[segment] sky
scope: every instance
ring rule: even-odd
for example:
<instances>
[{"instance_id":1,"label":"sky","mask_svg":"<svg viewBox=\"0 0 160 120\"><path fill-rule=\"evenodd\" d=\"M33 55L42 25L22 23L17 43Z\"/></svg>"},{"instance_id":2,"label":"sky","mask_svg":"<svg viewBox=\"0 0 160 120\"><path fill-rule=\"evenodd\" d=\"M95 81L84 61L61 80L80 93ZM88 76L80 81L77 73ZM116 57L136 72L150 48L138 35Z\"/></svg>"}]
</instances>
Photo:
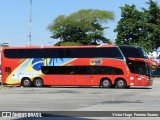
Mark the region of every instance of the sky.
<instances>
[{"instance_id":1,"label":"sky","mask_svg":"<svg viewBox=\"0 0 160 120\"><path fill-rule=\"evenodd\" d=\"M105 36L113 41L113 43L116 38L116 33L112 31L116 28L117 24L121 17L121 12L120 7L124 6L126 4L130 5L135 4L137 9L141 10L141 8L148 8L148 5L145 3L149 1L150 0L32 0L32 19L31 36L32 34L31 41L31 45L37 46L47 46L55 44L58 40L49 38L52 34L51 33L47 28L52 22L54 19L60 15L65 15L67 16L79 10L84 9L96 9L109 11L113 11L115 16L115 17L114 21L109 21L105 26L109 27L110 28L105 31ZM29 45L30 19L30 0L0 0L0 44L4 43L8 43L10 47L11 46L24 46Z\"/></svg>"}]
</instances>

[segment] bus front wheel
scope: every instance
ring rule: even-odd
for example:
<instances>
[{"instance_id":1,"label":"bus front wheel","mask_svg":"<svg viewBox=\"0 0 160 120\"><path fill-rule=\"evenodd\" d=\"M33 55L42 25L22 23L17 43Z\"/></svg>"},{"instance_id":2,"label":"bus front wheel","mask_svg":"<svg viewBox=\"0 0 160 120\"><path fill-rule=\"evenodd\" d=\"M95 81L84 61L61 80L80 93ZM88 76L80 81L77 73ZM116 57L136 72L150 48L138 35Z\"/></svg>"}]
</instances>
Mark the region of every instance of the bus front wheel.
<instances>
[{"instance_id":1,"label":"bus front wheel","mask_svg":"<svg viewBox=\"0 0 160 120\"><path fill-rule=\"evenodd\" d=\"M34 86L37 87L43 87L44 85L43 80L40 78L35 78L33 82Z\"/></svg>"},{"instance_id":2,"label":"bus front wheel","mask_svg":"<svg viewBox=\"0 0 160 120\"><path fill-rule=\"evenodd\" d=\"M21 82L21 85L24 87L30 87L31 85L31 80L28 78L23 78Z\"/></svg>"},{"instance_id":3,"label":"bus front wheel","mask_svg":"<svg viewBox=\"0 0 160 120\"><path fill-rule=\"evenodd\" d=\"M110 88L112 84L110 80L106 78L102 80L101 81L101 86L104 88Z\"/></svg>"}]
</instances>

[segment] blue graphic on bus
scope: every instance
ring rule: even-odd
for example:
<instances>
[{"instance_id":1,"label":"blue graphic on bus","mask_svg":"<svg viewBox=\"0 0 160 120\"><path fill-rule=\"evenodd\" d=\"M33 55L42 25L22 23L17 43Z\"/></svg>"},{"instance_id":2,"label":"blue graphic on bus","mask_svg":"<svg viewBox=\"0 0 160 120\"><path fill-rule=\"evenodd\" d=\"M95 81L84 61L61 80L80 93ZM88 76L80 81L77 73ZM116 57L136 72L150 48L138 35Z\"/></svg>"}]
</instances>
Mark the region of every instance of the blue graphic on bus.
<instances>
[{"instance_id":1,"label":"blue graphic on bus","mask_svg":"<svg viewBox=\"0 0 160 120\"><path fill-rule=\"evenodd\" d=\"M32 68L37 71L41 70L41 66L44 66L44 62L42 58L34 58L32 62Z\"/></svg>"}]
</instances>

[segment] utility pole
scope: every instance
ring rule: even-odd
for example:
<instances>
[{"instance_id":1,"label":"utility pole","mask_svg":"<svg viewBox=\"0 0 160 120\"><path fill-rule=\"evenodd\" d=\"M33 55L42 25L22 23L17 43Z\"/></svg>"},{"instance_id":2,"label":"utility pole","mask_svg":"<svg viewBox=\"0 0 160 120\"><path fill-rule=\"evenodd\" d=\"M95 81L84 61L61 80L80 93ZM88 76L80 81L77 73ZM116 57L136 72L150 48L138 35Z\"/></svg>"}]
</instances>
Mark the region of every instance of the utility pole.
<instances>
[{"instance_id":1,"label":"utility pole","mask_svg":"<svg viewBox=\"0 0 160 120\"><path fill-rule=\"evenodd\" d=\"M29 46L31 46L32 36L31 32L32 30L32 0L30 0L30 23L29 36Z\"/></svg>"}]
</instances>

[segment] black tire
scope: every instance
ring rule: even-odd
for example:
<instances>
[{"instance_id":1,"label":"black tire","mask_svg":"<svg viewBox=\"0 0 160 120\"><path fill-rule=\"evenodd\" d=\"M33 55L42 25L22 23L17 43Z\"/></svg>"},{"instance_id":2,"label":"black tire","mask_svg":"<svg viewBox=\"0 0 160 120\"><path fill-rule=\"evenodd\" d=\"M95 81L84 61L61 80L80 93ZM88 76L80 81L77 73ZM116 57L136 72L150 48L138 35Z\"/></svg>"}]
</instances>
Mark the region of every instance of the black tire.
<instances>
[{"instance_id":1,"label":"black tire","mask_svg":"<svg viewBox=\"0 0 160 120\"><path fill-rule=\"evenodd\" d=\"M33 82L34 86L37 87L43 87L44 85L43 80L40 78L35 78Z\"/></svg>"},{"instance_id":2,"label":"black tire","mask_svg":"<svg viewBox=\"0 0 160 120\"><path fill-rule=\"evenodd\" d=\"M103 88L110 88L112 84L110 80L108 79L103 79L101 82L102 89Z\"/></svg>"},{"instance_id":3,"label":"black tire","mask_svg":"<svg viewBox=\"0 0 160 120\"><path fill-rule=\"evenodd\" d=\"M31 85L31 80L28 78L23 78L21 82L21 85L24 87L30 87Z\"/></svg>"},{"instance_id":4,"label":"black tire","mask_svg":"<svg viewBox=\"0 0 160 120\"><path fill-rule=\"evenodd\" d=\"M116 80L115 86L116 84L117 88L126 88L127 87L126 82L124 79L120 79Z\"/></svg>"}]
</instances>

